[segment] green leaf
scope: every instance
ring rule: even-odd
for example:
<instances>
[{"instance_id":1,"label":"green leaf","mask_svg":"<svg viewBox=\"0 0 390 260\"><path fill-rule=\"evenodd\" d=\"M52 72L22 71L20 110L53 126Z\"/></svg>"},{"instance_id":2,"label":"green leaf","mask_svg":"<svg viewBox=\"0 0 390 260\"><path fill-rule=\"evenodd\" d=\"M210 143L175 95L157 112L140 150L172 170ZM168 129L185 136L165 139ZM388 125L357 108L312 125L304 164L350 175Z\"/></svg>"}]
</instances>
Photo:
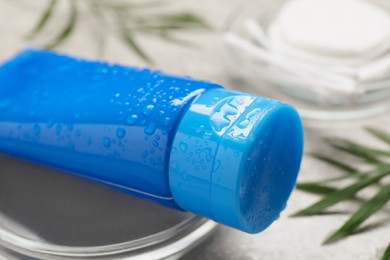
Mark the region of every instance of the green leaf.
<instances>
[{"instance_id":1,"label":"green leaf","mask_svg":"<svg viewBox=\"0 0 390 260\"><path fill-rule=\"evenodd\" d=\"M311 156L315 158L325 162L339 169L348 173L354 173L358 171L355 168L340 161L327 156L323 154L317 153L310 153Z\"/></svg>"},{"instance_id":2,"label":"green leaf","mask_svg":"<svg viewBox=\"0 0 390 260\"><path fill-rule=\"evenodd\" d=\"M163 1L145 1L147 2L139 3L108 3L104 5L107 7L112 8L118 10L122 10L126 11L134 9L148 8L153 8L162 7L167 5L167 3Z\"/></svg>"},{"instance_id":3,"label":"green leaf","mask_svg":"<svg viewBox=\"0 0 390 260\"><path fill-rule=\"evenodd\" d=\"M368 177L369 176L374 174L383 169L386 169L390 167L390 165L388 164L380 164L382 165L377 165L377 168L374 170L372 170L364 172L356 172L352 174L350 172L350 174L338 177L331 178L325 179L315 182L307 182L303 184L324 184L333 182L340 181L348 179L356 178L363 179Z\"/></svg>"},{"instance_id":4,"label":"green leaf","mask_svg":"<svg viewBox=\"0 0 390 260\"><path fill-rule=\"evenodd\" d=\"M382 260L390 260L390 243L389 243L381 259Z\"/></svg>"},{"instance_id":5,"label":"green leaf","mask_svg":"<svg viewBox=\"0 0 390 260\"><path fill-rule=\"evenodd\" d=\"M383 169L378 171L378 174L361 180L355 183L344 188L338 190L327 195L319 201L308 207L294 214L293 216L305 216L319 214L329 207L334 205L338 203L351 198L354 197L357 192L366 187L372 184L376 183L384 177L384 176L389 175L390 167L386 167Z\"/></svg>"},{"instance_id":6,"label":"green leaf","mask_svg":"<svg viewBox=\"0 0 390 260\"><path fill-rule=\"evenodd\" d=\"M338 189L324 185L317 183L311 182L313 183L307 182L309 183L301 183L297 184L297 189L298 189L305 192L321 195L326 195L336 191ZM349 198L353 201L361 203L361 202L365 202L365 200L354 196L354 197Z\"/></svg>"},{"instance_id":7,"label":"green leaf","mask_svg":"<svg viewBox=\"0 0 390 260\"><path fill-rule=\"evenodd\" d=\"M181 14L176 15L162 15L155 18L151 18L145 19L141 17L136 17L133 21L133 28L142 31L156 32L162 34L168 32L192 29L209 29L210 27L202 20L194 15L192 15L192 18L188 17L190 15Z\"/></svg>"},{"instance_id":8,"label":"green leaf","mask_svg":"<svg viewBox=\"0 0 390 260\"><path fill-rule=\"evenodd\" d=\"M128 47L144 60L151 63L151 60L138 43L135 36L142 35L138 33L151 34L171 42L178 43L189 46L189 43L174 37L169 33L181 30L185 30L195 28L203 29L210 28L204 20L195 14L187 12L167 13L170 10L162 7L169 6L165 1L151 1L141 2L97 0L81 1L90 8L78 10L79 0L68 0L65 2L70 3L70 14L64 27L59 29L53 40L48 42L44 47L51 49L55 48L60 45L71 36L78 22L79 13L84 15L88 10L97 22L99 30L97 34L98 53L101 54L105 46L105 38L104 32L108 32L108 30L114 30L119 31L121 37ZM59 2L58 0L48 0L47 4L30 35L30 37L39 33L50 21L54 19L55 9ZM107 16L107 21L115 20L119 21L123 28L107 23L104 18ZM88 14L85 18L88 19Z\"/></svg>"},{"instance_id":9,"label":"green leaf","mask_svg":"<svg viewBox=\"0 0 390 260\"><path fill-rule=\"evenodd\" d=\"M182 24L189 24L202 25L206 26L206 24L204 20L198 16L191 13L181 13L177 14L164 14L157 17L160 21L164 21L169 23Z\"/></svg>"},{"instance_id":10,"label":"green leaf","mask_svg":"<svg viewBox=\"0 0 390 260\"><path fill-rule=\"evenodd\" d=\"M383 141L387 143L388 144L390 144L390 136L389 134L377 129L368 127L367 126L366 130L373 135Z\"/></svg>"},{"instance_id":11,"label":"green leaf","mask_svg":"<svg viewBox=\"0 0 390 260\"><path fill-rule=\"evenodd\" d=\"M390 185L382 187L382 189L371 199L362 204L362 205L351 217L345 224L332 234L325 240L324 244L332 243L352 233L366 220L371 216L382 208L390 199Z\"/></svg>"},{"instance_id":12,"label":"green leaf","mask_svg":"<svg viewBox=\"0 0 390 260\"><path fill-rule=\"evenodd\" d=\"M45 46L46 48L51 49L52 49L58 46L70 36L73 31L78 19L78 12L76 2L76 0L71 0L70 3L70 16L66 25L56 38L49 44Z\"/></svg>"},{"instance_id":13,"label":"green leaf","mask_svg":"<svg viewBox=\"0 0 390 260\"><path fill-rule=\"evenodd\" d=\"M159 36L163 39L170 42L181 45L189 47L193 47L197 46L196 44L190 41L185 40L174 37L166 33L160 33Z\"/></svg>"},{"instance_id":14,"label":"green leaf","mask_svg":"<svg viewBox=\"0 0 390 260\"><path fill-rule=\"evenodd\" d=\"M303 191L316 194L328 194L333 192L337 190L335 188L319 184L313 183L298 183L296 186L296 188L302 191Z\"/></svg>"},{"instance_id":15,"label":"green leaf","mask_svg":"<svg viewBox=\"0 0 390 260\"><path fill-rule=\"evenodd\" d=\"M121 30L122 36L124 41L127 45L129 47L134 51L135 51L137 55L143 59L145 61L150 63L152 62L148 55L146 54L136 41L132 33L126 29L122 24L121 26Z\"/></svg>"},{"instance_id":16,"label":"green leaf","mask_svg":"<svg viewBox=\"0 0 390 260\"><path fill-rule=\"evenodd\" d=\"M382 161L377 157L385 155L386 156L390 155L390 152L375 150L361 145L347 140L341 139L327 139L331 144L331 145L340 150L342 150L349 153L353 155L361 158L365 160L369 163L375 164L382 163Z\"/></svg>"},{"instance_id":17,"label":"green leaf","mask_svg":"<svg viewBox=\"0 0 390 260\"><path fill-rule=\"evenodd\" d=\"M28 38L32 38L38 34L45 26L49 20L52 16L54 10L58 2L57 0L50 0L46 8L40 18L38 22L33 29L28 35Z\"/></svg>"}]
</instances>

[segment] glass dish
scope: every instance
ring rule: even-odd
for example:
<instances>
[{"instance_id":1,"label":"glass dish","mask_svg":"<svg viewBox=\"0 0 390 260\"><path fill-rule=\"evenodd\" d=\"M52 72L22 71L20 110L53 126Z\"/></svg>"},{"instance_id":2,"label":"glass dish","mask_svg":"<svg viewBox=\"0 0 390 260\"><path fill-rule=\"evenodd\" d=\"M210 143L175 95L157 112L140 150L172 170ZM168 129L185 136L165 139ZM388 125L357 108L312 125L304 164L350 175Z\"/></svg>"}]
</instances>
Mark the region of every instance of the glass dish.
<instances>
[{"instance_id":1,"label":"glass dish","mask_svg":"<svg viewBox=\"0 0 390 260\"><path fill-rule=\"evenodd\" d=\"M22 161L0 154L0 255L8 259L76 259L177 259L206 238L217 227L216 223L188 213L172 210L87 181Z\"/></svg>"},{"instance_id":2,"label":"glass dish","mask_svg":"<svg viewBox=\"0 0 390 260\"><path fill-rule=\"evenodd\" d=\"M252 43L256 41L248 33L247 20L256 21L264 32L261 36L266 37L268 27L280 9L288 0L250 0L241 3L229 17L224 27L222 36L224 41L229 59L228 68L232 74L240 84L249 87L242 90L257 94L272 97L291 104L295 106L304 118L324 120L334 120L357 119L372 116L390 110L390 71L382 78L363 83L352 77L346 79L355 82L359 89L360 93L342 93L332 90L327 92L322 89L325 84L331 90L330 82L334 82L335 86L344 83L336 78L331 81L323 81L321 77L315 77L315 73L328 73L328 71L320 71L311 64L302 64L307 65L312 69L308 75L304 70L294 76L289 72L297 68L286 67L284 63L279 63L280 57L275 58L275 54L266 45L259 45L262 49L260 54L257 49L250 49L254 46L245 46L246 43ZM374 2L390 12L390 4L379 0ZM292 66L299 61L284 57ZM232 43L235 40L244 42L241 46L239 42ZM231 37L235 37L232 41Z\"/></svg>"}]
</instances>

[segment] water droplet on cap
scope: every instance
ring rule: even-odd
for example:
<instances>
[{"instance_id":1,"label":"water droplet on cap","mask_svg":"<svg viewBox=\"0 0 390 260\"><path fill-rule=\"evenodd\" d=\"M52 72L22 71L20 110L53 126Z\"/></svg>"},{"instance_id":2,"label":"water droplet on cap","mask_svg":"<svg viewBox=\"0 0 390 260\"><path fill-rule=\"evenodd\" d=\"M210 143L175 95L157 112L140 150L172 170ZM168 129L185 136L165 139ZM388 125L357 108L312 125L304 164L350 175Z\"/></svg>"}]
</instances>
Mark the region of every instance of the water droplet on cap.
<instances>
[{"instance_id":1,"label":"water droplet on cap","mask_svg":"<svg viewBox=\"0 0 390 260\"><path fill-rule=\"evenodd\" d=\"M182 152L185 153L187 152L188 144L183 141L179 143L179 147Z\"/></svg>"},{"instance_id":2,"label":"water droplet on cap","mask_svg":"<svg viewBox=\"0 0 390 260\"><path fill-rule=\"evenodd\" d=\"M103 139L103 143L104 147L109 148L111 145L111 141L109 137L104 137Z\"/></svg>"},{"instance_id":3,"label":"water droplet on cap","mask_svg":"<svg viewBox=\"0 0 390 260\"><path fill-rule=\"evenodd\" d=\"M138 117L136 114L133 114L129 116L128 117L126 121L127 124L131 125L135 123Z\"/></svg>"},{"instance_id":4,"label":"water droplet on cap","mask_svg":"<svg viewBox=\"0 0 390 260\"><path fill-rule=\"evenodd\" d=\"M120 127L120 128L117 129L116 133L117 137L121 139L122 138L126 135L126 131L125 129Z\"/></svg>"},{"instance_id":5,"label":"water droplet on cap","mask_svg":"<svg viewBox=\"0 0 390 260\"><path fill-rule=\"evenodd\" d=\"M142 158L146 158L148 155L148 151L145 150L141 155Z\"/></svg>"},{"instance_id":6,"label":"water droplet on cap","mask_svg":"<svg viewBox=\"0 0 390 260\"><path fill-rule=\"evenodd\" d=\"M155 123L151 123L149 124L145 127L144 132L145 134L150 135L154 134L156 128L156 124Z\"/></svg>"},{"instance_id":7,"label":"water droplet on cap","mask_svg":"<svg viewBox=\"0 0 390 260\"><path fill-rule=\"evenodd\" d=\"M143 114L146 116L150 116L152 113L154 109L154 105L150 105L152 104L148 105L143 109Z\"/></svg>"}]
</instances>

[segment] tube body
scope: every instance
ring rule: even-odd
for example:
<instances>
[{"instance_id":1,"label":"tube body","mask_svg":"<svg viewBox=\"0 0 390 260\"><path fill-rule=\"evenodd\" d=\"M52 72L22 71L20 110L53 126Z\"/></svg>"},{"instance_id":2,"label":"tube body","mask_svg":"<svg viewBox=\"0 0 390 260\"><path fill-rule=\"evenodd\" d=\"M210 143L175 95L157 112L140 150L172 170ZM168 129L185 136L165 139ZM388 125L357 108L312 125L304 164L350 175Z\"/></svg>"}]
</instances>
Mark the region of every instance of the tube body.
<instances>
[{"instance_id":1,"label":"tube body","mask_svg":"<svg viewBox=\"0 0 390 260\"><path fill-rule=\"evenodd\" d=\"M140 197L147 198L169 206L176 207L169 188L167 172L169 154L176 126L180 117L192 99L205 90L220 86L204 81L196 81L189 78L169 76L159 72L98 62L84 61L44 51L27 50L21 53L0 68L0 150L39 163L68 171L75 174L98 181L129 192Z\"/></svg>"},{"instance_id":2,"label":"tube body","mask_svg":"<svg viewBox=\"0 0 390 260\"><path fill-rule=\"evenodd\" d=\"M301 121L295 109L288 105L268 98L228 90L210 82L168 75L161 72L94 61L87 61L47 51L25 50L0 66L0 151L102 183L143 198L177 209L187 210L229 226L251 233L260 232L278 218L295 184L302 156L303 142L303 133Z\"/></svg>"}]
</instances>

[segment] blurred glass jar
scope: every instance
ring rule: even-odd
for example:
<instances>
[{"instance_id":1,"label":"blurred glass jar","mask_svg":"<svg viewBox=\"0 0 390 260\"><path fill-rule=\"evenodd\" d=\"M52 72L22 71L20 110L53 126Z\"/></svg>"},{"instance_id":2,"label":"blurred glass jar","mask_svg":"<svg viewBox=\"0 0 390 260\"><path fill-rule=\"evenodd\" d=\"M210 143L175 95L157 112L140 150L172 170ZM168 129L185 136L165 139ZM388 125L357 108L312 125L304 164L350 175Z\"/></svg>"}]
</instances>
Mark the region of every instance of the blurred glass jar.
<instances>
[{"instance_id":1,"label":"blurred glass jar","mask_svg":"<svg viewBox=\"0 0 390 260\"><path fill-rule=\"evenodd\" d=\"M327 120L336 120L355 119L372 116L390 110L390 2L383 1L345 0L339 2L335 1L315 0L311 6L307 6L310 1L304 0L250 0L242 3L227 20L223 33L223 40L230 58L229 68L232 74L245 81L244 85L251 86L244 90L276 98L296 106L304 118ZM286 44L286 25L283 29L283 23L294 29L303 29L300 33L304 36L304 30L315 38L306 37L307 41L314 40L321 45L320 38L322 31L327 32L329 37L324 36L325 42L322 47L327 47L326 40L331 43L335 42L333 36L344 31L357 31L337 40L345 50L353 50L362 45L356 47L356 36L366 37L368 33L372 43L375 37L381 40L370 52L364 50L350 54L337 53L332 45L328 44L330 52L317 54L311 50ZM357 17L362 16L362 11L366 12L366 19L359 19L363 22L367 20L366 32L357 24L351 23L352 18L345 16L346 24L340 24L341 29L336 33L329 28L338 27L333 24L319 24L324 28L316 28L320 22L334 22L336 15L341 23L345 13ZM372 21L371 17L379 13L382 17L376 21ZM369 28L375 24L382 25L379 32L377 28ZM297 30L289 33L297 38ZM358 6L349 7L357 2ZM295 26L290 24L296 20ZM323 17L315 18L324 13ZM313 10L317 6L319 10ZM344 6L339 5L344 2ZM374 30L376 34L370 32Z\"/></svg>"},{"instance_id":2,"label":"blurred glass jar","mask_svg":"<svg viewBox=\"0 0 390 260\"><path fill-rule=\"evenodd\" d=\"M0 154L0 259L11 259L130 259L177 259L201 242L218 227L216 223L188 213L169 209L147 201L142 200L90 182L6 156Z\"/></svg>"}]
</instances>

